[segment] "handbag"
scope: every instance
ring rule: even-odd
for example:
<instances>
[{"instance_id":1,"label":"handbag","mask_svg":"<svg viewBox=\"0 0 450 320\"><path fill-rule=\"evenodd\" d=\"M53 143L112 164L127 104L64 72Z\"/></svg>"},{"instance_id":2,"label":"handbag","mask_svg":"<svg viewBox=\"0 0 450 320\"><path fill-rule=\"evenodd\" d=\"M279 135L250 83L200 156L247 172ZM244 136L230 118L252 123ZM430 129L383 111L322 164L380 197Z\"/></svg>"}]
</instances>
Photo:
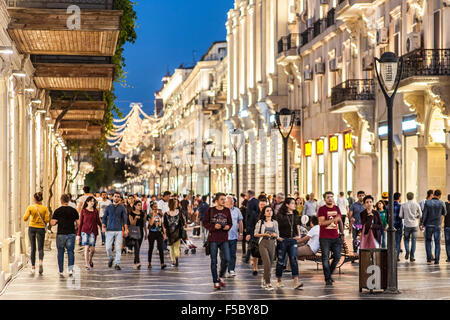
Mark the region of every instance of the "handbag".
<instances>
[{"instance_id":1,"label":"handbag","mask_svg":"<svg viewBox=\"0 0 450 320\"><path fill-rule=\"evenodd\" d=\"M128 229L129 233L129 238L136 240L139 240L141 237L141 232L140 227L136 226L134 226L130 225Z\"/></svg>"},{"instance_id":2,"label":"handbag","mask_svg":"<svg viewBox=\"0 0 450 320\"><path fill-rule=\"evenodd\" d=\"M259 247L259 238L252 236L250 240L249 245L252 257L258 258L262 257L260 256ZM263 222L261 221L259 232L261 234Z\"/></svg>"},{"instance_id":3,"label":"handbag","mask_svg":"<svg viewBox=\"0 0 450 320\"><path fill-rule=\"evenodd\" d=\"M40 213L36 205L34 205L35 208L38 214L40 219L44 225L44 229L46 233L48 230L48 224L46 223L45 222L41 215L40 214Z\"/></svg>"},{"instance_id":4,"label":"handbag","mask_svg":"<svg viewBox=\"0 0 450 320\"><path fill-rule=\"evenodd\" d=\"M203 245L204 249L205 247L205 252L206 256L209 256L210 254L210 234L208 231L208 235L206 240Z\"/></svg>"}]
</instances>

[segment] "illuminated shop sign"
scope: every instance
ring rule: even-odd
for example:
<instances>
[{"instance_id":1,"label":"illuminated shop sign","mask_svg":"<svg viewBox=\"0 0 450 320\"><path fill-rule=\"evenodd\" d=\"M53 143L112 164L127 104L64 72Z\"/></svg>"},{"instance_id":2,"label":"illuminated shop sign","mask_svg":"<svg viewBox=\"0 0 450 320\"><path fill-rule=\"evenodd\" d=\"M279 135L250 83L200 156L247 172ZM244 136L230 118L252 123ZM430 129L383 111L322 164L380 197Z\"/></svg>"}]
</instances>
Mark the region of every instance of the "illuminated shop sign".
<instances>
[{"instance_id":1,"label":"illuminated shop sign","mask_svg":"<svg viewBox=\"0 0 450 320\"><path fill-rule=\"evenodd\" d=\"M308 157L312 155L312 143L310 142L306 143L305 144L305 156Z\"/></svg>"},{"instance_id":2,"label":"illuminated shop sign","mask_svg":"<svg viewBox=\"0 0 450 320\"><path fill-rule=\"evenodd\" d=\"M345 150L351 149L353 148L352 143L352 134L353 133L349 132L344 135L344 146Z\"/></svg>"},{"instance_id":3,"label":"illuminated shop sign","mask_svg":"<svg viewBox=\"0 0 450 320\"><path fill-rule=\"evenodd\" d=\"M338 137L336 136L331 136L329 139L329 150L330 152L334 152L338 151Z\"/></svg>"},{"instance_id":4,"label":"illuminated shop sign","mask_svg":"<svg viewBox=\"0 0 450 320\"><path fill-rule=\"evenodd\" d=\"M412 114L414 115L404 116L402 119L402 131L405 136L413 135L417 134L418 129L418 125L416 121L416 115Z\"/></svg>"},{"instance_id":5,"label":"illuminated shop sign","mask_svg":"<svg viewBox=\"0 0 450 320\"><path fill-rule=\"evenodd\" d=\"M324 140L317 140L316 145L316 152L319 156L320 155L324 153Z\"/></svg>"},{"instance_id":6,"label":"illuminated shop sign","mask_svg":"<svg viewBox=\"0 0 450 320\"><path fill-rule=\"evenodd\" d=\"M388 130L387 121L383 121L385 122L380 122L378 126L378 135L380 139L387 139L388 134Z\"/></svg>"}]
</instances>

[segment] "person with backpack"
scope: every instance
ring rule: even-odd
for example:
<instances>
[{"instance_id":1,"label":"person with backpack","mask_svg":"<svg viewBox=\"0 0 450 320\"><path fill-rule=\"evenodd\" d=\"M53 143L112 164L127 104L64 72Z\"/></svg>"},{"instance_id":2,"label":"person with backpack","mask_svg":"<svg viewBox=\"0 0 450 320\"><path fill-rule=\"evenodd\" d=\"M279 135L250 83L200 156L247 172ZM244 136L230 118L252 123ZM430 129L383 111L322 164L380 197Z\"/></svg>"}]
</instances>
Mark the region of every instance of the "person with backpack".
<instances>
[{"instance_id":1,"label":"person with backpack","mask_svg":"<svg viewBox=\"0 0 450 320\"><path fill-rule=\"evenodd\" d=\"M167 236L169 246L170 256L172 262L172 266L178 267L179 263L180 251L181 240L183 236L183 232L185 224L184 216L182 214L178 209L178 200L174 199L169 199L168 205L170 210L166 213L165 212L163 221Z\"/></svg>"},{"instance_id":2,"label":"person with backpack","mask_svg":"<svg viewBox=\"0 0 450 320\"><path fill-rule=\"evenodd\" d=\"M43 273L44 244L45 238L46 227L50 220L49 215L49 211L47 207L42 205L43 197L42 192L38 192L33 195L34 200L34 204L29 206L28 207L23 218L24 222L26 222L30 219L29 227L28 232L30 242L31 250L30 256L31 264L31 273L34 274L35 272L36 248L36 241L37 245L39 254L39 274Z\"/></svg>"}]
</instances>

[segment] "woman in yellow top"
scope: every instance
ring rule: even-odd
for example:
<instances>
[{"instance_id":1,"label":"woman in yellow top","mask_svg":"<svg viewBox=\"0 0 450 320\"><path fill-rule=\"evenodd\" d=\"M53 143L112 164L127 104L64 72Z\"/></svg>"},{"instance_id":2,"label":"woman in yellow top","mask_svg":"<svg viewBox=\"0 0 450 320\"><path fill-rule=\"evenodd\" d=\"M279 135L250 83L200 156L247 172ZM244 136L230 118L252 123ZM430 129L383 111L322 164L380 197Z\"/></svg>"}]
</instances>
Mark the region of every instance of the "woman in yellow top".
<instances>
[{"instance_id":1,"label":"woman in yellow top","mask_svg":"<svg viewBox=\"0 0 450 320\"><path fill-rule=\"evenodd\" d=\"M49 211L47 207L42 205L43 196L41 192L34 193L34 205L30 205L27 209L23 219L26 222L30 219L28 234L30 239L31 251L30 255L31 257L31 273L34 274L35 272L36 240L37 240L39 255L39 274L43 273L44 242L45 238L45 224L49 224Z\"/></svg>"}]
</instances>

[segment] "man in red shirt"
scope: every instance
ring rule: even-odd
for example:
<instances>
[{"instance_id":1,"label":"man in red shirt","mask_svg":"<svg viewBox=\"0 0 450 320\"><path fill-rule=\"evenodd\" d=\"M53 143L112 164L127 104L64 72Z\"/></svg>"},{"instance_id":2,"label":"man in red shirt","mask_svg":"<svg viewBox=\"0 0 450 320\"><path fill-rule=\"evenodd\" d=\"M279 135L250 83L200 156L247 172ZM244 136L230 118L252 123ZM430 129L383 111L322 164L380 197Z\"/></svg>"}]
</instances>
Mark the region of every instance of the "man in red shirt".
<instances>
[{"instance_id":1,"label":"man in red shirt","mask_svg":"<svg viewBox=\"0 0 450 320\"><path fill-rule=\"evenodd\" d=\"M232 218L230 210L225 207L226 195L222 193L217 193L215 198L216 202L216 206L208 208L208 209L203 219L203 225L209 232L208 240L210 243L211 269L215 289L220 289L221 285L223 288L225 285L223 278L226 272L230 258L230 254L228 242L228 231L232 226ZM220 278L217 273L217 256L219 248L220 250L221 263L220 272Z\"/></svg>"},{"instance_id":2,"label":"man in red shirt","mask_svg":"<svg viewBox=\"0 0 450 320\"><path fill-rule=\"evenodd\" d=\"M325 278L326 285L333 285L334 281L331 276L335 269L341 257L341 245L340 233L343 234L343 229L340 210L334 203L334 195L330 190L324 193L325 206L320 207L317 215L319 220L320 230L319 238L322 255L323 270ZM330 267L329 254L331 250L332 254L332 262Z\"/></svg>"}]
</instances>

